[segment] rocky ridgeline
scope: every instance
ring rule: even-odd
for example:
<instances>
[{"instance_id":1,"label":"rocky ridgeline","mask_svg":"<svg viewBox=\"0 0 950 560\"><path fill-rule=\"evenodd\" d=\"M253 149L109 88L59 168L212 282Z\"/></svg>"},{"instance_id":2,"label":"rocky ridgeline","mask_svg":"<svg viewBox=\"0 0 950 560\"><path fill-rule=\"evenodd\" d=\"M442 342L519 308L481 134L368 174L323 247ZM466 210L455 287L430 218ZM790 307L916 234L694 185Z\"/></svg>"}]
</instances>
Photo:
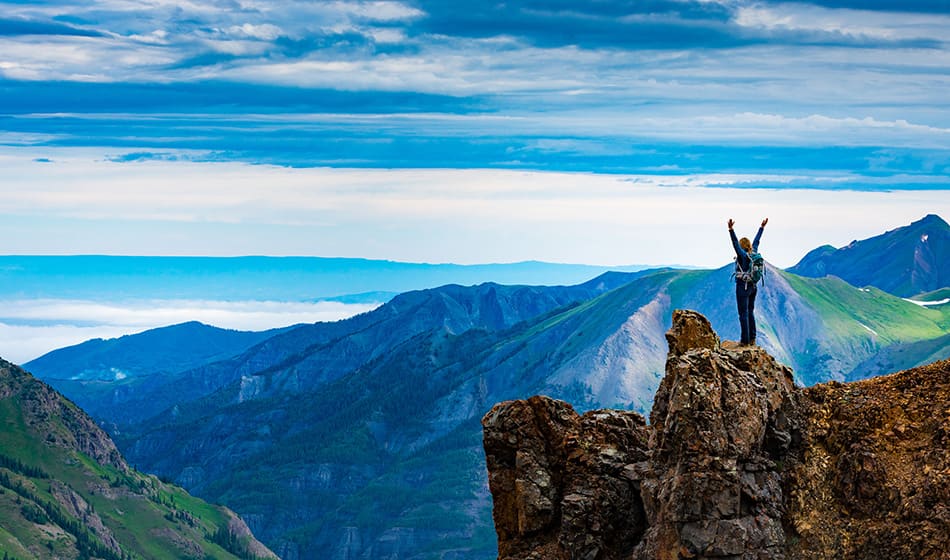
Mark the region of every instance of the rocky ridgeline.
<instances>
[{"instance_id":1,"label":"rocky ridgeline","mask_svg":"<svg viewBox=\"0 0 950 560\"><path fill-rule=\"evenodd\" d=\"M805 389L793 385L791 370L759 348L725 349L702 314L677 310L667 337L670 349L665 376L655 397L649 427L641 416L629 411L600 410L578 415L568 404L540 396L497 404L482 420L500 559L664 560L697 558L756 559L950 559L950 368L950 361L853 384L832 383Z\"/></svg>"}]
</instances>

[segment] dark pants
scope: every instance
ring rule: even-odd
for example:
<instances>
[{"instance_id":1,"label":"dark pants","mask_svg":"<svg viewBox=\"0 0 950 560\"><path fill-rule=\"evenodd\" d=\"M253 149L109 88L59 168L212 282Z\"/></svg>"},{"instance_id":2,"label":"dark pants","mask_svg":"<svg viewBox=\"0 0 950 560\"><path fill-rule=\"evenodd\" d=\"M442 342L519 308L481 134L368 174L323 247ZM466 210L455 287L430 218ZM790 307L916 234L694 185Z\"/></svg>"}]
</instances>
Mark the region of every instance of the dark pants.
<instances>
[{"instance_id":1,"label":"dark pants","mask_svg":"<svg viewBox=\"0 0 950 560\"><path fill-rule=\"evenodd\" d=\"M755 298L757 294L757 289L754 283L740 282L736 282L736 296L741 332L740 344L746 344L755 343L756 337L756 327L754 315Z\"/></svg>"}]
</instances>

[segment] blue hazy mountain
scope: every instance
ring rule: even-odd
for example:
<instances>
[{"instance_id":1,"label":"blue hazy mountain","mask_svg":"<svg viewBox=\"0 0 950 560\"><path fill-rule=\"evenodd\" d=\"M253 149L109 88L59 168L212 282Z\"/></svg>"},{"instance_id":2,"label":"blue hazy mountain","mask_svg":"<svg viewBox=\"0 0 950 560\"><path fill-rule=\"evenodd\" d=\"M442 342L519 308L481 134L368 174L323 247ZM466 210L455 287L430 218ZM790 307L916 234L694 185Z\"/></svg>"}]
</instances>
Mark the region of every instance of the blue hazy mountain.
<instances>
[{"instance_id":1,"label":"blue hazy mountain","mask_svg":"<svg viewBox=\"0 0 950 560\"><path fill-rule=\"evenodd\" d=\"M100 300L159 299L308 301L349 296L344 302L365 302L370 296L384 302L391 294L455 283L469 285L491 281L506 284L533 284L566 285L579 283L609 270L632 271L647 268L637 265L614 267L531 262L473 265L404 263L391 261L342 258L296 257L153 257L131 256L0 256L0 298L56 298Z\"/></svg>"},{"instance_id":2,"label":"blue hazy mountain","mask_svg":"<svg viewBox=\"0 0 950 560\"><path fill-rule=\"evenodd\" d=\"M112 339L93 339L77 345L55 350L25 364L24 368L46 380L103 381L116 381L155 374L170 374L195 368L204 364L229 358L264 340L268 339L290 328L254 332L224 329L195 322L187 322Z\"/></svg>"},{"instance_id":3,"label":"blue hazy mountain","mask_svg":"<svg viewBox=\"0 0 950 560\"><path fill-rule=\"evenodd\" d=\"M813 277L836 276L856 286L873 286L904 298L950 286L950 226L939 216L931 214L911 224L868 239L852 241L849 245L837 249L829 245L822 246L810 252L789 271L799 275Z\"/></svg>"},{"instance_id":4,"label":"blue hazy mountain","mask_svg":"<svg viewBox=\"0 0 950 560\"><path fill-rule=\"evenodd\" d=\"M317 379L334 378L426 330L440 327L458 333L473 328L500 330L571 303L587 300L648 272L630 272L611 272L575 286L507 286L489 283L471 287L452 285L401 294L380 308L342 321L308 324L266 333L246 333L216 329L195 323L159 329L108 341L92 341L52 352L24 365L36 373L98 418L119 426L144 420L180 402L197 399L262 368L293 367L304 384ZM181 341L195 330L214 338L217 346L191 345L197 338ZM133 370L135 374L116 379L115 371ZM221 357L223 347L236 349ZM89 371L104 372L96 377Z\"/></svg>"}]
</instances>

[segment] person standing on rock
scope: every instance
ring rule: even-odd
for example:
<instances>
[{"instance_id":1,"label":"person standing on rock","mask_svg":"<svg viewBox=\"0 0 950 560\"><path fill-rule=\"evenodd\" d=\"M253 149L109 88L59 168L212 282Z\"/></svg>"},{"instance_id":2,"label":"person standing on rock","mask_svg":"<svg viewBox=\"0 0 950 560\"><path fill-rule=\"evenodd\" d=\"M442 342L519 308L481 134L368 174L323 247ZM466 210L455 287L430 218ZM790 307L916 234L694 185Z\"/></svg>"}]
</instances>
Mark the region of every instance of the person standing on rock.
<instances>
[{"instance_id":1,"label":"person standing on rock","mask_svg":"<svg viewBox=\"0 0 950 560\"><path fill-rule=\"evenodd\" d=\"M756 282L758 278L753 279L751 275L753 270L753 258L761 265L762 260L758 253L758 248L764 229L768 222L768 218L764 219L753 241L745 237L738 239L733 229L735 222L731 217L728 221L728 228L733 246L736 253L736 297L741 331L740 345L756 345L756 327L754 315L755 300L757 293Z\"/></svg>"}]
</instances>

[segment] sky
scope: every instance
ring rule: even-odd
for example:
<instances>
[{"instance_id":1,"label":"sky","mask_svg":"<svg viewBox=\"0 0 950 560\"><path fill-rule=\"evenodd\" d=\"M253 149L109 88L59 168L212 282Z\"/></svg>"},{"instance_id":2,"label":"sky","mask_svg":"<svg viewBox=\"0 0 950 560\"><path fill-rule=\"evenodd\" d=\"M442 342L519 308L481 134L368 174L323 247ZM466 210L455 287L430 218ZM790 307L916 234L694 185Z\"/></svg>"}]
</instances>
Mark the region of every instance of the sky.
<instances>
[{"instance_id":1,"label":"sky","mask_svg":"<svg viewBox=\"0 0 950 560\"><path fill-rule=\"evenodd\" d=\"M418 262L484 263L529 260L598 264L681 264L718 267L731 259L724 222L733 217L740 233L751 236L762 217L771 218L762 249L772 263L790 267L811 248L875 235L935 212L950 220L950 5L947 0L829 0L774 2L733 0L451 1L63 0L0 2L0 254L299 255L362 257Z\"/></svg>"}]
</instances>

